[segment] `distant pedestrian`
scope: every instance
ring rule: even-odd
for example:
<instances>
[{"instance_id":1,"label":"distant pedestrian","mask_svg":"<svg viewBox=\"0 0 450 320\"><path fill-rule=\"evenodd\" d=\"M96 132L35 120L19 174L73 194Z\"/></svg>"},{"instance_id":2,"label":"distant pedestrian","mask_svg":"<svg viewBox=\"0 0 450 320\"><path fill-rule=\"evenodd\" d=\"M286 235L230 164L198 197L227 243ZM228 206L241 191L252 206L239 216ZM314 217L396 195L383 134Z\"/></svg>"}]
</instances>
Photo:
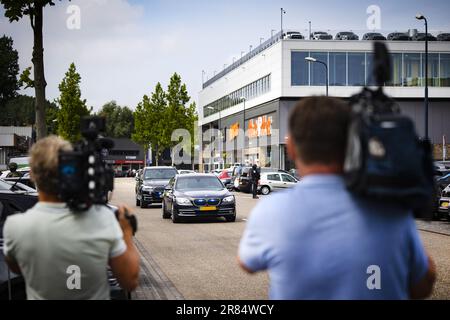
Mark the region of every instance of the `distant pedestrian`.
<instances>
[{"instance_id":1,"label":"distant pedestrian","mask_svg":"<svg viewBox=\"0 0 450 320\"><path fill-rule=\"evenodd\" d=\"M270 281L270 299L416 299L428 297L432 291L436 275L434 262L425 252L412 214L400 205L360 198L349 192L342 177L350 113L348 104L336 98L314 97L302 99L293 110L289 120L289 135L287 141L287 150L303 179L295 187L261 200L251 214L239 247L239 260L242 267L250 273L268 269Z\"/></svg>"},{"instance_id":2,"label":"distant pedestrian","mask_svg":"<svg viewBox=\"0 0 450 320\"><path fill-rule=\"evenodd\" d=\"M21 173L17 171L18 167L17 163L13 162L12 161L9 165L9 170L11 171L7 174L7 178L20 177L22 177L22 175Z\"/></svg>"},{"instance_id":3,"label":"distant pedestrian","mask_svg":"<svg viewBox=\"0 0 450 320\"><path fill-rule=\"evenodd\" d=\"M258 183L260 179L260 171L256 164L253 164L252 168L249 171L251 187L252 192L253 196L253 199L258 199L257 192Z\"/></svg>"}]
</instances>

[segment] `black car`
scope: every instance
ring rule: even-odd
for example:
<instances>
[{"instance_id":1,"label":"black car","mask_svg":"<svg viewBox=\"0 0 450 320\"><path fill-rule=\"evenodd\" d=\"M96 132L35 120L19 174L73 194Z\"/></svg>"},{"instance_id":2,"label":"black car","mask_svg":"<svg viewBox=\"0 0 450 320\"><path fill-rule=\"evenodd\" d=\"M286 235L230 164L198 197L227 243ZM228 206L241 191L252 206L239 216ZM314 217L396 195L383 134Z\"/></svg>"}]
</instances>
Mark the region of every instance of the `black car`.
<instances>
[{"instance_id":1,"label":"black car","mask_svg":"<svg viewBox=\"0 0 450 320\"><path fill-rule=\"evenodd\" d=\"M387 40L396 41L410 41L411 39L411 37L406 33L396 32L395 32L388 34L387 39Z\"/></svg>"},{"instance_id":2,"label":"black car","mask_svg":"<svg viewBox=\"0 0 450 320\"><path fill-rule=\"evenodd\" d=\"M412 40L415 41L425 41L427 39L429 41L435 41L437 40L436 37L429 33L427 35L424 33L418 33L412 37Z\"/></svg>"},{"instance_id":3,"label":"black car","mask_svg":"<svg viewBox=\"0 0 450 320\"><path fill-rule=\"evenodd\" d=\"M136 178L136 186L135 190L136 194L136 206L140 206L141 208L145 208L149 205L153 203L161 203L164 190L166 186L172 178L176 176L178 172L176 168L172 167L156 166L158 167L146 167Z\"/></svg>"},{"instance_id":4,"label":"black car","mask_svg":"<svg viewBox=\"0 0 450 320\"><path fill-rule=\"evenodd\" d=\"M386 40L386 37L381 34L382 33L371 32L369 33L364 34L362 40Z\"/></svg>"},{"instance_id":5,"label":"black car","mask_svg":"<svg viewBox=\"0 0 450 320\"><path fill-rule=\"evenodd\" d=\"M436 38L437 38L437 41L450 41L450 33L440 33L442 34L438 34Z\"/></svg>"},{"instance_id":6,"label":"black car","mask_svg":"<svg viewBox=\"0 0 450 320\"><path fill-rule=\"evenodd\" d=\"M183 218L202 217L224 217L228 223L236 221L236 209L235 198L217 177L211 174L191 174L189 175L179 175L173 178L165 190L162 206L162 216L165 220L171 218L174 223L181 222Z\"/></svg>"},{"instance_id":7,"label":"black car","mask_svg":"<svg viewBox=\"0 0 450 320\"><path fill-rule=\"evenodd\" d=\"M336 40L359 40L359 36L352 32L340 32L336 34L335 39Z\"/></svg>"}]
</instances>

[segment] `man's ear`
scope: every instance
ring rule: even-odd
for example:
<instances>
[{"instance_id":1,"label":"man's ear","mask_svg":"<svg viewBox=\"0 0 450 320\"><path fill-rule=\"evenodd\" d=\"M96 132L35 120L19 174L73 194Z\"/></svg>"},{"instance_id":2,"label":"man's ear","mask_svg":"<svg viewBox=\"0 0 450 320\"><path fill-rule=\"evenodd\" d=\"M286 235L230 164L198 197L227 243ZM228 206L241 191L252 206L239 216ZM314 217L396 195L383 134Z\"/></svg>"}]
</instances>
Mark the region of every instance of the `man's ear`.
<instances>
[{"instance_id":1,"label":"man's ear","mask_svg":"<svg viewBox=\"0 0 450 320\"><path fill-rule=\"evenodd\" d=\"M292 138L291 135L288 135L286 140L287 150L287 152L288 156L295 164L298 159L298 152L295 143Z\"/></svg>"}]
</instances>

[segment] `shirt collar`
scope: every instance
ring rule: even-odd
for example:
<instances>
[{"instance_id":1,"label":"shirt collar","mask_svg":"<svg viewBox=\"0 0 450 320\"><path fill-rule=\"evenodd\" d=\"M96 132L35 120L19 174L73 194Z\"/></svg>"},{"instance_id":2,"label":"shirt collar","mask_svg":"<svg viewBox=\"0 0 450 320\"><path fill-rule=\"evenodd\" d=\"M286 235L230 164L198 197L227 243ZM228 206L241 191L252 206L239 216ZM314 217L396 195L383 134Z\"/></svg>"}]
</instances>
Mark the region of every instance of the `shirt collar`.
<instances>
[{"instance_id":1,"label":"shirt collar","mask_svg":"<svg viewBox=\"0 0 450 320\"><path fill-rule=\"evenodd\" d=\"M331 184L344 185L344 180L342 175L334 174L312 174L306 176L301 179L301 185L329 185Z\"/></svg>"},{"instance_id":2,"label":"shirt collar","mask_svg":"<svg viewBox=\"0 0 450 320\"><path fill-rule=\"evenodd\" d=\"M39 201L35 206L36 208L43 209L63 209L67 208L67 204L63 202L60 203L48 202Z\"/></svg>"}]
</instances>

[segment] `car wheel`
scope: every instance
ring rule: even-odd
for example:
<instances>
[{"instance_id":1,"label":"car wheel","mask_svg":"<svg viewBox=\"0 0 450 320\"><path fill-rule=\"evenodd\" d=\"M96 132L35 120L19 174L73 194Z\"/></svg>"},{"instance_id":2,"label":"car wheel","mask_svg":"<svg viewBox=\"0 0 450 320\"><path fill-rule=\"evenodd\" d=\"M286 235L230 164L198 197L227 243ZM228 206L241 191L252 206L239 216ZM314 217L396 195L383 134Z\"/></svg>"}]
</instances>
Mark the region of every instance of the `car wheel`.
<instances>
[{"instance_id":1,"label":"car wheel","mask_svg":"<svg viewBox=\"0 0 450 320\"><path fill-rule=\"evenodd\" d=\"M267 186L262 186L260 191L262 195L268 195L271 191L269 187Z\"/></svg>"},{"instance_id":2,"label":"car wheel","mask_svg":"<svg viewBox=\"0 0 450 320\"><path fill-rule=\"evenodd\" d=\"M227 222L235 222L236 220L236 215L232 215L234 216L226 216L225 218Z\"/></svg>"},{"instance_id":3,"label":"car wheel","mask_svg":"<svg viewBox=\"0 0 450 320\"><path fill-rule=\"evenodd\" d=\"M138 206L139 208L140 204L140 200L136 198L136 206Z\"/></svg>"},{"instance_id":4,"label":"car wheel","mask_svg":"<svg viewBox=\"0 0 450 320\"><path fill-rule=\"evenodd\" d=\"M172 216L168 213L167 214L167 209L166 211L164 200L162 203L162 218L164 219L168 219Z\"/></svg>"},{"instance_id":5,"label":"car wheel","mask_svg":"<svg viewBox=\"0 0 450 320\"><path fill-rule=\"evenodd\" d=\"M147 207L147 203L143 200L141 200L140 203L140 207L142 208L146 208Z\"/></svg>"},{"instance_id":6,"label":"car wheel","mask_svg":"<svg viewBox=\"0 0 450 320\"><path fill-rule=\"evenodd\" d=\"M171 213L172 222L175 223L180 223L181 221L181 219L175 211L174 208L173 204L172 206Z\"/></svg>"}]
</instances>

